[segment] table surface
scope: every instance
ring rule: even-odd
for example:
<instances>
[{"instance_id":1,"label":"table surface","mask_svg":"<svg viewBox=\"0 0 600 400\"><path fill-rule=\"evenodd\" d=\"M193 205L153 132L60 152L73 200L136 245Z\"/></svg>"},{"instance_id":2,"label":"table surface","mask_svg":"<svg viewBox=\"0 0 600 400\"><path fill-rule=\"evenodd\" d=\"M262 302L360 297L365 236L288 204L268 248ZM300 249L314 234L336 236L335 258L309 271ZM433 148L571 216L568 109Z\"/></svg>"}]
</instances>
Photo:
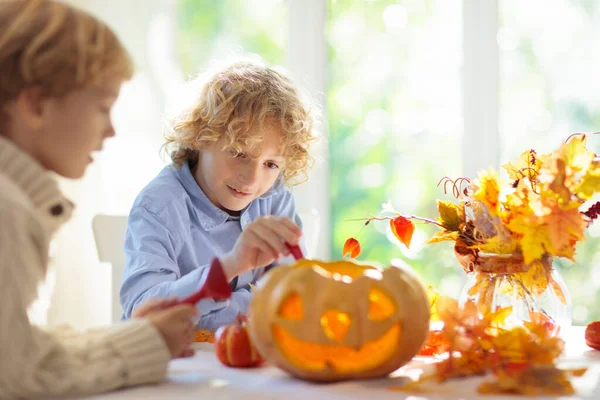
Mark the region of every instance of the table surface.
<instances>
[{"instance_id":1,"label":"table surface","mask_svg":"<svg viewBox=\"0 0 600 400\"><path fill-rule=\"evenodd\" d=\"M450 381L446 383L432 385L426 392L416 393L389 391L390 387L399 386L408 379L407 375L426 365L430 360L426 358L416 358L406 366L384 379L361 381L352 381L329 384L318 384L295 379L272 365L249 369L238 369L225 367L216 359L212 343L196 344L197 354L191 358L171 361L167 380L160 384L120 390L90 398L101 400L166 399L231 399L239 397L245 399L306 399L325 398L329 400L346 399L354 399L435 400L440 399L463 400L471 399L514 400L517 396L483 396L476 393L476 388L486 377L475 377ZM600 399L600 351L593 350L586 346L584 340L584 327L573 327L566 336L566 350L560 361L571 366L588 366L588 370L582 377L573 379L578 394L570 397L537 397L537 399Z\"/></svg>"}]
</instances>

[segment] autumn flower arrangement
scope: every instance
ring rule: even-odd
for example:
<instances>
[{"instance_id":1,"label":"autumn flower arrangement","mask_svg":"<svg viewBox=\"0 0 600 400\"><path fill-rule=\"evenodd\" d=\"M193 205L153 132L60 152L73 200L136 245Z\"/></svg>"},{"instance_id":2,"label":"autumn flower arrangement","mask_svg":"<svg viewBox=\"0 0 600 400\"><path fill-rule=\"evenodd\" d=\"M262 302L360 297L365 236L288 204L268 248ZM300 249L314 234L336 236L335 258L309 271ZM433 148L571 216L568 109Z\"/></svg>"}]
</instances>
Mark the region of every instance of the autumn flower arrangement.
<instances>
[{"instance_id":1,"label":"autumn flower arrangement","mask_svg":"<svg viewBox=\"0 0 600 400\"><path fill-rule=\"evenodd\" d=\"M392 231L397 238L408 247L415 228L413 220L437 225L440 229L427 243L453 241L455 253L467 273L482 262L482 256L488 254L511 256L527 268L516 267L514 262L495 262L485 267L497 272L529 272L525 278L531 288L538 284L537 291L543 291L547 283L553 257L564 257L573 261L576 244L584 239L584 231L600 214L600 201L585 210L580 209L600 190L600 157L586 148L587 134L574 134L550 154L538 154L533 149L523 152L517 159L502 166L511 180L504 186L497 172L492 169L480 173L477 179L460 178L456 180L445 178L440 181L446 191L450 187L458 202L437 200L439 215L436 220L398 213L387 203L382 210L393 216L368 218L364 224L368 225L373 220L388 219ZM349 238L343 248L344 255L355 257L360 253L360 244L356 238Z\"/></svg>"},{"instance_id":2,"label":"autumn flower arrangement","mask_svg":"<svg viewBox=\"0 0 600 400\"><path fill-rule=\"evenodd\" d=\"M512 306L491 307L485 296L499 286L489 275L516 275L526 295L541 294L549 287L560 295L560 289L552 277L552 258L561 257L573 260L577 243L584 240L584 231L600 214L600 202L588 205L600 191L600 157L586 148L587 134L574 134L550 154L539 154L533 149L523 152L517 159L502 166L510 180L505 184L494 169L481 172L475 180L443 178L440 182L446 192L450 188L457 201L437 200L439 217L432 219L398 213L388 202L382 209L389 216L366 218L365 226L374 220L389 220L391 231L398 240L409 248L416 221L437 225L440 229L426 243L453 241L455 255L467 273L482 271L488 273L473 288L479 295L461 305L456 300L439 295L430 287L432 319L440 321L442 327L433 329L420 354L439 357L434 373L419 380L419 385L392 389L415 391L431 377L439 381L491 372L496 378L479 386L479 393L516 393L528 395L553 394L570 394L574 392L570 377L582 375L586 370L567 370L558 368L556 361L563 350L564 342L557 334L559 327L544 310L530 309L520 325L504 325L505 320L515 312ZM360 253L360 244L356 237L345 240L343 256L357 257Z\"/></svg>"}]
</instances>

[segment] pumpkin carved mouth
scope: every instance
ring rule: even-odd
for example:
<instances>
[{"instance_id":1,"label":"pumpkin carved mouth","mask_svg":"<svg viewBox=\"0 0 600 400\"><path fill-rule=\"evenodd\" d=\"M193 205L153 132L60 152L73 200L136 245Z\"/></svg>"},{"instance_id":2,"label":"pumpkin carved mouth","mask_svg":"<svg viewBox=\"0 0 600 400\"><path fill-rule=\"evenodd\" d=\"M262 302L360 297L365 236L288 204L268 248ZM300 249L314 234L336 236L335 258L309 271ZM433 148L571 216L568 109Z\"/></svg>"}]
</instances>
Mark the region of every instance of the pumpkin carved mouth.
<instances>
[{"instance_id":1,"label":"pumpkin carved mouth","mask_svg":"<svg viewBox=\"0 0 600 400\"><path fill-rule=\"evenodd\" d=\"M311 343L299 340L289 333L284 328L277 325L273 326L273 336L278 346L279 350L290 363L308 370L324 370L331 369L343 373L350 373L368 370L377 366L391 358L397 346L401 333L400 323L396 323L381 337L375 340L366 342L357 350L348 346Z\"/></svg>"}]
</instances>

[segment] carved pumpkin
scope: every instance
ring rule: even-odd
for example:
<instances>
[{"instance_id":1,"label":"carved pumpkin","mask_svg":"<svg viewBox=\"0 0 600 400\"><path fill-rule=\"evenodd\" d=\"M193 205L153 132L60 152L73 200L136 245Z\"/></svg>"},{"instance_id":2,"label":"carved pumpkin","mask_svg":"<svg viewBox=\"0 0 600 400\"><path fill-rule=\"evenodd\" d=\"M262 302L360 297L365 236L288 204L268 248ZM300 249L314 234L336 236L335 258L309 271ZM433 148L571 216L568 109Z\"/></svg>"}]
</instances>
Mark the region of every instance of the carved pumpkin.
<instances>
[{"instance_id":1,"label":"carved pumpkin","mask_svg":"<svg viewBox=\"0 0 600 400\"><path fill-rule=\"evenodd\" d=\"M380 377L389 374L409 361L417 353L427 337L429 329L429 303L425 290L414 272L405 267L393 265L389 268L381 269L347 260L325 263L312 260L300 260L295 265L275 267L260 281L254 293L249 312L249 332L255 345L263 357L296 377L314 381L331 381Z\"/></svg>"}]
</instances>

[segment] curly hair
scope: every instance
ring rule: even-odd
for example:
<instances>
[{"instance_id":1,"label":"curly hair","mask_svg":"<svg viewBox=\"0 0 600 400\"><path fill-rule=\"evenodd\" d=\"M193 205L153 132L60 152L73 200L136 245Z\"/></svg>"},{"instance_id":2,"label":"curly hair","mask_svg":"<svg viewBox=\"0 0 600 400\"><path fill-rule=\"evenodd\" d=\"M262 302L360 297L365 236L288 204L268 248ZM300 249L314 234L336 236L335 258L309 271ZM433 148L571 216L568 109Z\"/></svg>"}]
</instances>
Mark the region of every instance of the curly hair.
<instances>
[{"instance_id":1,"label":"curly hair","mask_svg":"<svg viewBox=\"0 0 600 400\"><path fill-rule=\"evenodd\" d=\"M16 98L23 89L34 86L41 87L46 96L61 97L75 90L97 84L109 73L115 74L124 80L130 79L134 71L132 60L123 46L112 30L96 18L76 8L54 0L1 0L0 5L0 92L0 112L6 103Z\"/></svg>"},{"instance_id":2,"label":"curly hair","mask_svg":"<svg viewBox=\"0 0 600 400\"><path fill-rule=\"evenodd\" d=\"M211 74L206 74L208 79L201 77L188 83L189 87L202 87L193 94L194 99L192 105L181 110L175 110L175 116L167 120L167 128L165 148L169 149L172 162L177 166L189 161L196 161L200 151L218 142L223 144L222 150L229 149L239 152L255 148L263 141L259 133L265 124L277 121L283 132L281 155L286 160L282 173L284 182L289 185L296 185L305 181L314 163L314 159L309 152L309 145L315 140L313 115L314 111L309 108L290 79L281 73L260 63L252 61L237 61Z\"/></svg>"}]
</instances>

